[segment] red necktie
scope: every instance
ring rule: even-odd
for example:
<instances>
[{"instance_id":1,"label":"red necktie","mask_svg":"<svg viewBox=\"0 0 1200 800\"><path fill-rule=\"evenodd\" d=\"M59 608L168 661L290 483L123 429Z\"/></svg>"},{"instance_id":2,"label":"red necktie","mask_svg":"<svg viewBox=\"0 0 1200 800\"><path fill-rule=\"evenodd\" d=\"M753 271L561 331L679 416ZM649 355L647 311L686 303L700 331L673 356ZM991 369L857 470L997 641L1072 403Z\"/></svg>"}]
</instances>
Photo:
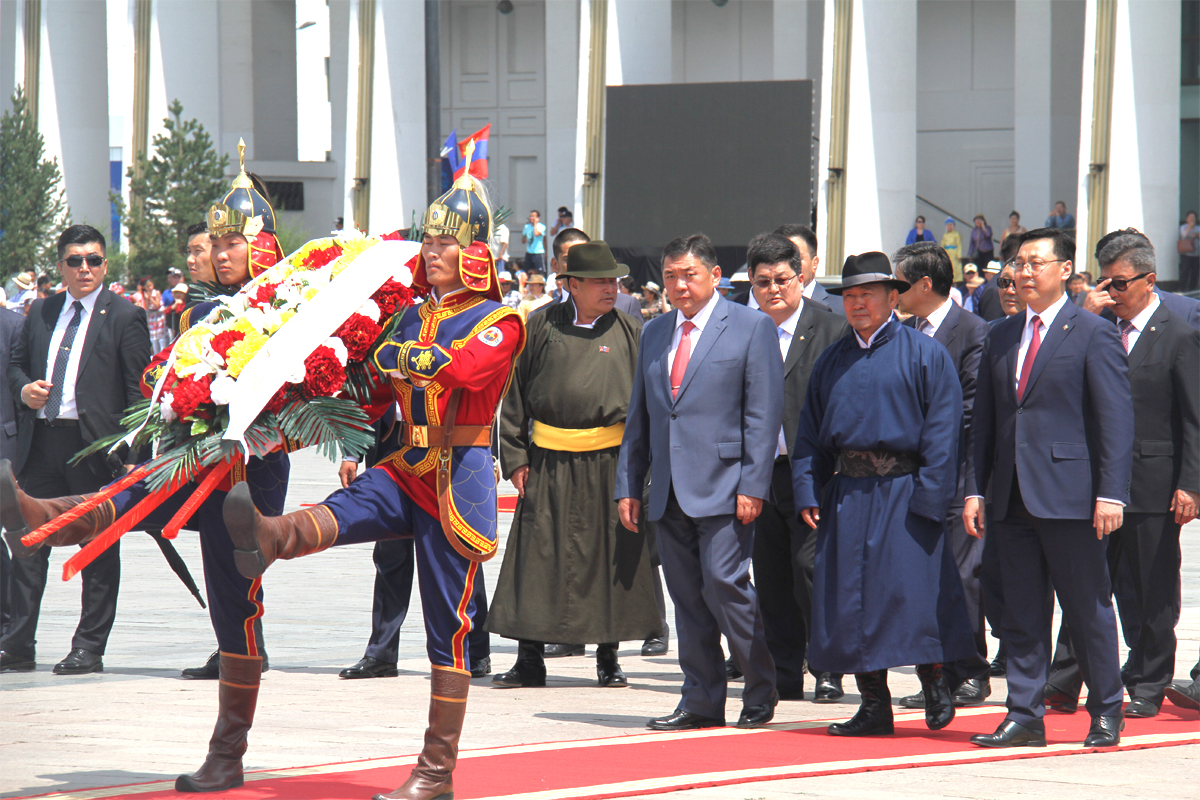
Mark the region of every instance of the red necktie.
<instances>
[{"instance_id":1,"label":"red necktie","mask_svg":"<svg viewBox=\"0 0 1200 800\"><path fill-rule=\"evenodd\" d=\"M691 343L690 337L691 331L695 329L696 325L690 321L685 321L682 326L682 333L680 341L672 367L670 377L672 397L676 399L690 359Z\"/></svg>"},{"instance_id":2,"label":"red necktie","mask_svg":"<svg viewBox=\"0 0 1200 800\"><path fill-rule=\"evenodd\" d=\"M1041 339L1040 335L1041 321L1039 316L1035 315L1031 320L1033 331L1031 342L1022 366L1017 389L1018 402L1022 401L1033 364L1040 346Z\"/></svg>"}]
</instances>

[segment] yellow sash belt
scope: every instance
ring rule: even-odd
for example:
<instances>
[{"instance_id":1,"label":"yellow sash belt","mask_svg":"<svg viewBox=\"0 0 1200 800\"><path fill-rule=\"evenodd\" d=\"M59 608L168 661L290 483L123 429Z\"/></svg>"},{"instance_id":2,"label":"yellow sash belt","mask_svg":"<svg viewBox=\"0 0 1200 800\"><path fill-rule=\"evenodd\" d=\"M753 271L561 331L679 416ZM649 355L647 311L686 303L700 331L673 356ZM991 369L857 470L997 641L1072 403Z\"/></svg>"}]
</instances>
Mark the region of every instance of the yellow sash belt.
<instances>
[{"instance_id":1,"label":"yellow sash belt","mask_svg":"<svg viewBox=\"0 0 1200 800\"><path fill-rule=\"evenodd\" d=\"M550 450L573 452L586 452L618 447L621 443L625 426L623 422L610 426L585 429L565 429L552 426L534 420L532 430L533 443L540 447Z\"/></svg>"}]
</instances>

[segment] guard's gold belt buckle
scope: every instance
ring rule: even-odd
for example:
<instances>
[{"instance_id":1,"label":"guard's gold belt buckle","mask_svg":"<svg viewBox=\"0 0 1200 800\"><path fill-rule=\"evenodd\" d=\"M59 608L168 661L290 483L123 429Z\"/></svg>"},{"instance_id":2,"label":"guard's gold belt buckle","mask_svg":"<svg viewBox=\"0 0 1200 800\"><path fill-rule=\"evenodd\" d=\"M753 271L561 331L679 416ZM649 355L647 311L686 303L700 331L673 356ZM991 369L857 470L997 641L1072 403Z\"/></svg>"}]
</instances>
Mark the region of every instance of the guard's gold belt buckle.
<instances>
[{"instance_id":1,"label":"guard's gold belt buckle","mask_svg":"<svg viewBox=\"0 0 1200 800\"><path fill-rule=\"evenodd\" d=\"M409 425L410 436L409 436L412 446L423 448L427 448L429 444L428 426L421 426Z\"/></svg>"}]
</instances>

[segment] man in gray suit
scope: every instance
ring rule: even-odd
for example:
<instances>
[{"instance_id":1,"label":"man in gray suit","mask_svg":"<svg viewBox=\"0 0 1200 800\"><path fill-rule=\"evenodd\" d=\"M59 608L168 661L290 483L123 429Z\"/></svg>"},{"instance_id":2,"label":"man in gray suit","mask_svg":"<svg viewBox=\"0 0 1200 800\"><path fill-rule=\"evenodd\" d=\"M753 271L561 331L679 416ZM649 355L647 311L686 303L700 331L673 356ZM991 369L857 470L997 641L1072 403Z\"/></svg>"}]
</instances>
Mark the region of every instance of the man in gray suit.
<instances>
[{"instance_id":1,"label":"man in gray suit","mask_svg":"<svg viewBox=\"0 0 1200 800\"><path fill-rule=\"evenodd\" d=\"M621 523L636 533L646 475L651 472L648 519L657 524L659 550L668 589L675 605L680 664L685 676L681 700L675 712L649 722L650 729L674 731L725 725L726 673L719 635L724 634L746 679L738 727L755 727L771 721L777 701L775 667L765 641L764 625L749 574L755 522L768 496L783 412L783 373L775 327L769 316L725 300L715 290L721 274L711 241L699 234L669 242L663 252L663 280L674 311L648 322L644 328L618 466L616 492Z\"/></svg>"}]
</instances>

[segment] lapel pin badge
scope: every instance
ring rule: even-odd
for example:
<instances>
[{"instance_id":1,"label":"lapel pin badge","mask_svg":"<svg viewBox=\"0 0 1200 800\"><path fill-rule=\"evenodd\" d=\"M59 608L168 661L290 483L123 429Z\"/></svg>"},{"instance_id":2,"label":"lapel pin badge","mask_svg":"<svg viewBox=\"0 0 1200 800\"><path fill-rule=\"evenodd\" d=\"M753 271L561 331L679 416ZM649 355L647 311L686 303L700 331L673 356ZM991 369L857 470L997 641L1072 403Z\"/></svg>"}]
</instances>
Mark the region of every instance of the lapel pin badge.
<instances>
[{"instance_id":1,"label":"lapel pin badge","mask_svg":"<svg viewBox=\"0 0 1200 800\"><path fill-rule=\"evenodd\" d=\"M1069 325L1068 324L1064 324L1063 327L1064 330L1068 330L1069 329Z\"/></svg>"},{"instance_id":2,"label":"lapel pin badge","mask_svg":"<svg viewBox=\"0 0 1200 800\"><path fill-rule=\"evenodd\" d=\"M1156 331L1156 327L1152 326L1151 325L1150 329L1152 332Z\"/></svg>"}]
</instances>

